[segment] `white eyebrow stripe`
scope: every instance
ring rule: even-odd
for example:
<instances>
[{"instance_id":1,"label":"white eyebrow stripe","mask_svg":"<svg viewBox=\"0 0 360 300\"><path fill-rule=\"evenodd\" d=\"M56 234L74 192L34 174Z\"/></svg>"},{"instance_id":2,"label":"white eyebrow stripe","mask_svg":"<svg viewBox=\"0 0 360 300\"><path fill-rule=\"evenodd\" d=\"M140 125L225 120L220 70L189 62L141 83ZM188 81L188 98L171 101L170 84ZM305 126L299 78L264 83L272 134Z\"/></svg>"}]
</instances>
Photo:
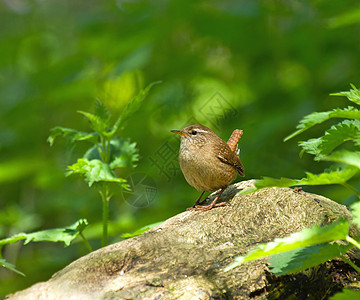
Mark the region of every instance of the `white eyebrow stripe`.
<instances>
[{"instance_id":1,"label":"white eyebrow stripe","mask_svg":"<svg viewBox=\"0 0 360 300\"><path fill-rule=\"evenodd\" d=\"M198 132L200 132L207 133L208 131L200 129L193 129L196 130Z\"/></svg>"}]
</instances>

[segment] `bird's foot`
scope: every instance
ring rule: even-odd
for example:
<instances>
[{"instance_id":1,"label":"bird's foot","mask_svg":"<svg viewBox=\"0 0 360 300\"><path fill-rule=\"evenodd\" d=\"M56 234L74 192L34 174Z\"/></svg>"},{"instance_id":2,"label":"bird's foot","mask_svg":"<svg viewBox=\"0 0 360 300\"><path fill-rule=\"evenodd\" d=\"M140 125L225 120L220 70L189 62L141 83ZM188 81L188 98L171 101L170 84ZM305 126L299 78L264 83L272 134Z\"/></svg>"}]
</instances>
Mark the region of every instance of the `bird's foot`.
<instances>
[{"instance_id":1,"label":"bird's foot","mask_svg":"<svg viewBox=\"0 0 360 300\"><path fill-rule=\"evenodd\" d=\"M205 199L200 202L195 203L193 206L187 208L186 210L188 211L197 210L197 207L200 205L204 204L208 199L207 197L206 199Z\"/></svg>"},{"instance_id":2,"label":"bird's foot","mask_svg":"<svg viewBox=\"0 0 360 300\"><path fill-rule=\"evenodd\" d=\"M219 207L227 205L228 202L222 202L220 203L210 204L206 206L197 206L193 208L191 209L193 210L199 211L198 210L206 211L210 210L215 207Z\"/></svg>"},{"instance_id":3,"label":"bird's foot","mask_svg":"<svg viewBox=\"0 0 360 300\"><path fill-rule=\"evenodd\" d=\"M207 198L206 198L202 201L200 202L201 199L205 191L203 191L199 197L194 204L194 205L186 209L188 211L194 210L196 207L196 206L200 204L200 205L206 202Z\"/></svg>"}]
</instances>

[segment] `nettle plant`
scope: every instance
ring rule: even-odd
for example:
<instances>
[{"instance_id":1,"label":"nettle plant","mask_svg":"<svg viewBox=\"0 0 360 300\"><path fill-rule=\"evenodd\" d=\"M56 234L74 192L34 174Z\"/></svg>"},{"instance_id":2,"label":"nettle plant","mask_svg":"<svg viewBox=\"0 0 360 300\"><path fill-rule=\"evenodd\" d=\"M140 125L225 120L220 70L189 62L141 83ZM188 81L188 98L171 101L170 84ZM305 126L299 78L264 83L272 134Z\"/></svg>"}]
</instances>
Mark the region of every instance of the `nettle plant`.
<instances>
[{"instance_id":1,"label":"nettle plant","mask_svg":"<svg viewBox=\"0 0 360 300\"><path fill-rule=\"evenodd\" d=\"M112 190L112 185L114 184L126 190L131 190L126 179L117 176L114 170L125 167L134 168L138 159L138 155L135 143L131 143L128 139L124 139L118 135L126 122L133 113L139 108L142 101L145 98L153 84L151 84L137 95L129 104L111 127L110 115L104 104L97 100L94 114L87 112L79 111L88 121L93 132L84 132L73 129L61 127L56 127L52 129L48 141L52 145L57 137L63 136L72 144L79 142L87 142L91 145L83 157L79 158L76 163L68 166L66 175L79 174L83 176L89 187L94 187L98 192L101 198L103 206L102 213L102 246L106 246L108 242L108 227L109 201L113 195Z\"/></svg>"},{"instance_id":2,"label":"nettle plant","mask_svg":"<svg viewBox=\"0 0 360 300\"><path fill-rule=\"evenodd\" d=\"M299 146L303 149L299 154L308 153L314 156L314 161L330 161L335 163L329 168L322 173L316 175L306 171L306 177L301 179L280 178L279 179L268 177L255 181L255 188L246 189L239 194L246 194L269 186L287 187L299 185L320 185L339 184L350 190L359 197L360 193L351 185L347 182L352 178L360 173L360 111L357 107L349 106L346 108L337 108L333 110L325 112L315 112L308 115L303 118L298 126L296 131L284 139L285 142L316 125L333 118L345 119L330 127L321 137L299 142ZM337 93L330 95L337 96L345 96L353 103L360 105L360 92L355 86L351 85L352 89L350 91ZM348 141L352 141L353 145L342 145Z\"/></svg>"},{"instance_id":3,"label":"nettle plant","mask_svg":"<svg viewBox=\"0 0 360 300\"><path fill-rule=\"evenodd\" d=\"M113 125L110 124L110 115L104 104L97 100L95 114L79 111L89 122L92 132L84 132L73 129L61 127L56 127L52 129L48 141L52 146L57 137L63 136L70 142L70 146L78 142L88 142L90 145L84 156L68 167L67 175L78 174L82 175L90 187L94 187L99 193L103 204L103 210L102 217L103 221L102 240L102 246L107 245L108 235L108 203L112 196L112 192L111 185L117 185L124 189L129 189L129 185L125 179L116 176L115 170L120 168L127 167L134 168L138 159L138 155L135 143L131 143L128 139L124 139L117 135L123 129L126 122L139 107L153 85L157 82L151 84L140 92L128 105ZM81 237L89 251L93 250L83 234L83 230L89 225L86 219L80 219L73 224L65 227L44 230L31 233L19 233L11 237L0 240L0 266L8 269L25 276L21 271L17 270L15 266L7 261L1 255L1 251L3 246L12 244L21 240L25 240L25 245L32 241L35 242L64 242L65 246L69 246L73 240L79 236ZM132 234L124 235L124 238L138 234L150 228L145 227Z\"/></svg>"},{"instance_id":4,"label":"nettle plant","mask_svg":"<svg viewBox=\"0 0 360 300\"><path fill-rule=\"evenodd\" d=\"M345 119L330 127L322 136L299 142L299 145L302 149L301 154L306 153L313 155L315 161L329 161L334 163L330 168L319 174L306 173L307 177L300 179L283 178L279 179L267 177L255 181L255 188L244 190L240 194L250 193L265 187L275 186L286 187L304 185L318 185L339 184L350 190L359 198L360 194L348 181L360 173L360 111L358 107L350 106L346 108L338 108L325 112L315 112L305 116L297 127L296 131L284 139L286 141L298 135L312 127L333 118ZM348 220L341 219L328 226L308 228L284 238L279 238L274 241L264 244L242 256L236 257L234 262L225 269L225 272L247 261L270 256L270 271L277 275L283 275L303 270L315 266L335 257L340 257L360 273L360 268L342 255L355 246L360 249L359 238L349 236L350 224ZM350 91L331 94L335 96L344 96L356 105L360 105L360 91L352 85ZM360 202L358 201L351 206L353 218L351 222L360 228ZM348 243L336 243L340 240L346 241ZM342 291L345 295L353 291Z\"/></svg>"}]
</instances>

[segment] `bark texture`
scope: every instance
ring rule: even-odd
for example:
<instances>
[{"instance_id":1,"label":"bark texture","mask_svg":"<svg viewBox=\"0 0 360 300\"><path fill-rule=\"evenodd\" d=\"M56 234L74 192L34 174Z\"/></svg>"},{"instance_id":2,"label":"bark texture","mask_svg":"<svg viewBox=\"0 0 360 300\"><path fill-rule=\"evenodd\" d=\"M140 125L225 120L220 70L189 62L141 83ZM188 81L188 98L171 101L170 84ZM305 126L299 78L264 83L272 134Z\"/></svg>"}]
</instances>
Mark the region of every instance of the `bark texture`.
<instances>
[{"instance_id":1,"label":"bark texture","mask_svg":"<svg viewBox=\"0 0 360 300\"><path fill-rule=\"evenodd\" d=\"M179 214L139 236L100 249L80 258L52 276L48 281L38 283L27 289L8 296L8 299L134 299L294 299L324 299L349 284L356 275L350 267L338 260L331 261L314 268L293 275L275 276L269 272L267 260L259 260L246 263L228 272L223 272L224 267L233 261L234 256L244 254L258 244L271 241L277 237L283 237L307 227L317 224L326 225L341 217L351 218L348 210L343 206L321 196L292 190L287 188L266 188L250 195L236 196L237 191L253 183L248 181L232 185L224 192L222 200L229 199L229 205L206 211L187 211ZM355 235L358 229L352 228Z\"/></svg>"}]
</instances>

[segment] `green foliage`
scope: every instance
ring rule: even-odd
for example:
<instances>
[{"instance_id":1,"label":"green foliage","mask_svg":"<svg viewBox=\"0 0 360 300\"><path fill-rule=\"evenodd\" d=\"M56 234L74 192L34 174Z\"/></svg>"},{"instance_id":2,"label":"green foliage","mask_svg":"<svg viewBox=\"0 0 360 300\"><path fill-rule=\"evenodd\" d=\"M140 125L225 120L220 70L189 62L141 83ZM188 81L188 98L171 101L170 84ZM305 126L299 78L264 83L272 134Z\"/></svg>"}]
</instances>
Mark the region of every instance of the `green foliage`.
<instances>
[{"instance_id":1,"label":"green foliage","mask_svg":"<svg viewBox=\"0 0 360 300\"><path fill-rule=\"evenodd\" d=\"M82 111L77 111L81 114L89 121L90 126L96 133L90 133L78 131L74 129L59 127L54 127L49 135L48 140L51 146L54 144L55 139L59 136L63 136L69 140L72 144L78 141L89 141L96 145L99 143L99 138L104 138L109 141L114 137L118 130L123 129L128 120L140 107L142 102L148 94L152 87L161 82L155 82L150 84L144 89L141 90L128 104L112 127L110 127L110 115L105 105L100 100L96 100L96 106L94 114ZM106 150L103 149L101 152Z\"/></svg>"},{"instance_id":2,"label":"green foliage","mask_svg":"<svg viewBox=\"0 0 360 300\"><path fill-rule=\"evenodd\" d=\"M77 181L75 176L63 177L64 169L82 157L86 147L100 142L100 137L91 129L87 130L82 117L74 112L88 110L94 97L104 103L111 114L110 125L122 114L129 103L146 84L161 79L164 83L151 90L148 101L143 101L139 110L126 119L118 133L136 143L142 158L135 171L144 173L155 182L161 192L147 207L137 208L130 205L114 190L114 199L110 203L110 232L114 242L123 232L132 232L142 226L166 219L190 206L198 193L185 183L175 156L162 163L158 150L170 135L169 131L197 121L202 122L226 141L234 128L244 129L244 136L239 144L248 179L262 176L300 178L304 169L316 174L323 172L322 166L308 159L293 163L297 150L280 141L296 126L295 121L308 112L332 110L335 100L321 97L335 90L346 90L346 84L360 77L360 43L358 31L358 0L332 1L330 5L323 1L271 1L245 0L240 3L213 1L93 1L79 1L1 1L0 16L1 33L0 68L0 209L0 239L18 232L31 232L43 228L55 228L86 216L91 224L84 233L96 241L102 234L95 188L99 183L94 183L91 189ZM30 247L8 249L27 277L0 275L0 297L47 279L75 257L86 254L83 247L72 247L66 251L47 243L35 243ZM82 141L71 148L56 145L50 150L44 141L50 129L58 125L89 132L95 135L94 142ZM317 190L336 201L349 196L342 186L318 186ZM126 178L134 171L130 168L115 170L118 176ZM177 150L178 140L170 145ZM14 215L10 209L15 207L18 214Z\"/></svg>"},{"instance_id":3,"label":"green foliage","mask_svg":"<svg viewBox=\"0 0 360 300\"><path fill-rule=\"evenodd\" d=\"M338 108L332 111L320 113L313 113L305 117L300 123L297 131L284 140L288 140L317 124L322 123L330 118L348 118L332 126L320 138L313 138L299 143L303 153L314 155L314 161L324 160L342 164L334 166L324 172L317 175L307 172L307 177L300 179L294 179L284 178L278 179L267 177L255 181L255 188L244 190L239 194L245 194L269 186L285 187L299 185L316 185L341 184L360 196L359 192L346 182L359 174L360 164L360 130L359 111L351 106L346 109ZM282 275L297 272L317 265L336 257L340 257L360 273L360 268L346 258L341 255L356 245L360 250L360 245L357 240L348 235L350 224L348 220L339 220L330 225L321 227L315 226L292 234L288 237L278 238L271 242L260 245L255 249L242 256L236 257L233 263L226 267L225 272L247 261L270 256L270 271L277 275ZM360 91L352 85L352 89L348 92L339 93L334 95L346 96L351 101L360 105ZM352 205L352 223L360 227L360 201ZM353 148L337 150L343 143L351 140ZM348 290L338 295L333 299L341 299L349 294ZM338 242L342 240L347 242Z\"/></svg>"},{"instance_id":4,"label":"green foliage","mask_svg":"<svg viewBox=\"0 0 360 300\"><path fill-rule=\"evenodd\" d=\"M72 240L74 240L88 225L87 219L81 219L76 222L68 227L52 229L44 230L32 233L27 234L25 235L26 239L24 243L26 245L31 241L38 242L42 241L57 242L64 242L65 246L69 246ZM1 240L0 243L1 246Z\"/></svg>"},{"instance_id":5,"label":"green foliage","mask_svg":"<svg viewBox=\"0 0 360 300\"><path fill-rule=\"evenodd\" d=\"M47 140L51 146L54 144L55 140L58 136L62 136L66 138L72 144L76 142L77 141L90 141L94 143L98 143L99 136L97 134L93 133L88 133L79 131L72 129L61 127L54 127L51 131L51 132Z\"/></svg>"},{"instance_id":6,"label":"green foliage","mask_svg":"<svg viewBox=\"0 0 360 300\"><path fill-rule=\"evenodd\" d=\"M126 107L112 127L110 125L110 114L104 104L97 100L94 114L89 112L79 111L88 121L91 128L95 133L86 133L67 128L55 127L51 132L48 141L51 146L54 142L55 138L62 135L69 139L71 143L82 141L86 141L91 142L94 146L90 146L83 157L78 159L73 165L68 166L68 170L67 175L78 174L83 175L90 188L95 183L98 183L96 187L101 197L103 204L103 225L102 246L106 246L108 238L108 202L112 196L110 189L109 183L114 183L119 184L124 190L130 190L129 186L124 178L117 177L113 170L120 168L127 167L135 168L138 157L136 144L115 136L118 130L122 128L129 117L140 108L142 102L148 94L151 88L156 83L152 83L142 90L139 93Z\"/></svg>"},{"instance_id":7,"label":"green foliage","mask_svg":"<svg viewBox=\"0 0 360 300\"><path fill-rule=\"evenodd\" d=\"M10 245L16 242L21 240L25 240L24 245L30 243L31 241L36 242L64 242L65 246L69 246L72 241L89 225L86 219L81 219L71 225L66 227L44 230L31 233L20 233L8 238L0 240L0 254L1 252L1 248L6 244ZM1 259L0 255L0 265L11 270L16 272L22 275L25 275L16 269L13 265L5 261L5 259Z\"/></svg>"},{"instance_id":8,"label":"green foliage","mask_svg":"<svg viewBox=\"0 0 360 300\"><path fill-rule=\"evenodd\" d=\"M321 160L332 161L354 166L360 169L360 153L359 151L355 151L339 150L329 155L321 157Z\"/></svg>"},{"instance_id":9,"label":"green foliage","mask_svg":"<svg viewBox=\"0 0 360 300\"><path fill-rule=\"evenodd\" d=\"M136 143L131 143L129 139L122 139L119 137L110 141L110 164L109 162L110 169L114 170L118 168L127 167L132 168L136 167L136 164L139 159L138 150L137 152ZM99 147L95 145L93 147L89 148L86 152L83 157L89 160L97 159L101 159L99 151Z\"/></svg>"},{"instance_id":10,"label":"green foliage","mask_svg":"<svg viewBox=\"0 0 360 300\"><path fill-rule=\"evenodd\" d=\"M357 104L358 105L360 105L360 91L354 86L356 85L351 84L349 85L353 88L349 90L351 91L347 91L336 93L331 94L331 95L336 96L343 96L347 97L348 100L353 102Z\"/></svg>"},{"instance_id":11,"label":"green foliage","mask_svg":"<svg viewBox=\"0 0 360 300\"><path fill-rule=\"evenodd\" d=\"M287 274L301 271L315 266L319 264L340 256L352 247L352 244L347 245L343 245L336 242L331 243L325 243L312 246L308 246L304 248L300 248L272 255L269 259L270 267L272 273L278 275L283 275Z\"/></svg>"},{"instance_id":12,"label":"green foliage","mask_svg":"<svg viewBox=\"0 0 360 300\"><path fill-rule=\"evenodd\" d=\"M278 238L271 242L260 245L243 256L239 256L235 258L233 263L227 266L224 270L225 272L230 270L245 262L257 259L270 257L269 259L271 272L277 275L283 275L304 270L322 263L336 257L340 257L353 266L356 270L360 269L341 255L355 246L360 249L360 244L348 235L350 224L349 220L342 219L326 226L314 226L310 228L306 228L299 232L294 233L287 237L283 238ZM352 207L352 223L360 227L360 202L356 202ZM342 240L348 242L338 242Z\"/></svg>"},{"instance_id":13,"label":"green foliage","mask_svg":"<svg viewBox=\"0 0 360 300\"><path fill-rule=\"evenodd\" d=\"M349 223L345 220L340 220L330 225L321 227L322 226L315 226L311 228L306 228L299 232L293 233L288 237L282 238L278 238L271 242L259 246L255 249L249 252L244 256L235 257L235 262L227 267L226 266L225 272L247 261L263 258L268 256L315 245L337 240L344 240L346 239L349 227ZM283 257L280 264L284 264L290 261L289 257ZM310 263L314 265L319 263L319 258L322 259L320 255L316 261L315 257ZM276 269L280 269L279 261L277 261ZM293 258L297 253L292 251L291 258ZM288 268L288 273L294 270L292 268ZM292 265L298 267L294 262ZM312 250L318 250L313 248ZM284 265L288 267L290 265Z\"/></svg>"},{"instance_id":14,"label":"green foliage","mask_svg":"<svg viewBox=\"0 0 360 300\"><path fill-rule=\"evenodd\" d=\"M352 221L353 223L360 227L360 202L357 202L355 203L351 206L353 218Z\"/></svg>"},{"instance_id":15,"label":"green foliage","mask_svg":"<svg viewBox=\"0 0 360 300\"><path fill-rule=\"evenodd\" d=\"M124 141L117 139L119 140L114 140L112 144L111 142L110 148L111 148L114 143L115 147L114 147L117 151L112 152L111 149L110 150L111 161L110 166L111 169L115 169L125 167L133 168L136 167L136 164L139 158L139 156L137 152L136 145L135 143L130 143L128 139Z\"/></svg>"},{"instance_id":16,"label":"green foliage","mask_svg":"<svg viewBox=\"0 0 360 300\"><path fill-rule=\"evenodd\" d=\"M286 141L292 138L310 128L316 125L324 122L331 118L344 118L356 120L360 120L360 111L356 108L349 106L348 108L342 109L338 108L331 111L325 112L319 112L321 113L316 112L304 117L300 122L301 123L297 126L298 130L285 138L285 142ZM336 96L347 96L348 100L360 105L359 100L360 91L353 85L351 85L352 89L350 91L331 94L331 95ZM344 133L349 135L351 138L351 129L345 129ZM328 133L328 135L332 135L338 130L335 128L331 128L333 129L331 133ZM354 124L355 127L358 124ZM350 125L350 123L347 124Z\"/></svg>"},{"instance_id":17,"label":"green foliage","mask_svg":"<svg viewBox=\"0 0 360 300\"><path fill-rule=\"evenodd\" d=\"M334 182L343 184L354 192L359 195L357 191L346 183L352 176L359 174L359 169L360 163L358 159L359 155L358 155L360 148L360 123L358 113L358 109L352 108L348 108L346 112L353 112L352 116L344 114L336 117L348 118L348 119L338 123L326 131L324 135L318 138L305 141L299 143L300 147L302 147L304 152L314 155L314 159L318 161L322 160L336 162L349 167L356 168L356 172L342 182ZM331 95L342 96L346 96L348 100L356 104L360 105L360 91L352 84L350 91L333 94ZM343 149L334 151L345 142L352 141L354 147L350 150ZM338 111L345 112L345 110L338 109ZM321 181L319 184L323 184Z\"/></svg>"},{"instance_id":18,"label":"green foliage","mask_svg":"<svg viewBox=\"0 0 360 300\"><path fill-rule=\"evenodd\" d=\"M334 167L326 170L322 173L318 174L313 174L309 172L306 172L307 177L300 179L281 178L279 179L268 177L263 177L263 179L255 180L254 184L256 188L251 188L245 189L239 192L239 196L240 195L248 194L263 188L268 187L274 186L281 187L286 187L304 185L319 185L340 184L344 184L350 179L358 173L358 169L354 167L350 166L343 166L338 168Z\"/></svg>"},{"instance_id":19,"label":"green foliage","mask_svg":"<svg viewBox=\"0 0 360 300\"><path fill-rule=\"evenodd\" d=\"M322 123L331 118L349 118L336 124L335 124L320 137L299 142L300 147L302 147L302 153L306 153L314 155L314 161L329 161L337 163L341 163L340 166L334 166L317 175L307 172L307 178L295 179L284 178L278 179L267 177L254 181L255 188L251 188L242 191L238 194L247 194L262 188L273 186L284 187L299 185L317 185L340 184L348 188L357 195L360 196L356 189L349 185L347 181L359 174L360 168L360 111L352 106L345 109L338 108L327 112L313 113L303 118L297 127L297 131L285 138L285 142L317 124ZM351 91L332 94L338 96L345 96L354 103L359 104L360 92L354 85L351 85ZM355 150L335 150L345 142L352 141Z\"/></svg>"},{"instance_id":20,"label":"green foliage","mask_svg":"<svg viewBox=\"0 0 360 300\"><path fill-rule=\"evenodd\" d=\"M347 289L345 289L341 292L336 294L330 298L328 299L331 300L360 300L360 291L356 291Z\"/></svg>"},{"instance_id":21,"label":"green foliage","mask_svg":"<svg viewBox=\"0 0 360 300\"><path fill-rule=\"evenodd\" d=\"M321 157L328 155L337 147L346 141L353 140L358 147L360 143L360 121L356 120L346 120L338 124L332 126L329 130L325 132L324 136L315 139L311 139L307 141L301 142L299 144L303 149L303 151L313 155L315 155L315 160L321 160Z\"/></svg>"},{"instance_id":22,"label":"green foliage","mask_svg":"<svg viewBox=\"0 0 360 300\"><path fill-rule=\"evenodd\" d=\"M16 269L16 267L12 264L8 262L4 259L0 258L0 266L2 266L10 270L23 276L24 276L26 275L22 272Z\"/></svg>"},{"instance_id":23,"label":"green foliage","mask_svg":"<svg viewBox=\"0 0 360 300\"><path fill-rule=\"evenodd\" d=\"M320 124L332 118L348 118L353 119L360 120L360 111L352 106L342 109L338 108L331 111L325 112L315 112L310 114L306 116L301 120L299 125L297 126L298 130L293 133L285 138L284 141L287 141L292 138L296 136L310 128L318 124Z\"/></svg>"},{"instance_id":24,"label":"green foliage","mask_svg":"<svg viewBox=\"0 0 360 300\"><path fill-rule=\"evenodd\" d=\"M112 130L110 131L109 135L114 135L118 130L122 130L130 118L140 107L142 102L148 94L151 88L155 85L161 83L161 81L157 81L150 84L144 89L140 91L136 97L128 104L116 122Z\"/></svg>"},{"instance_id":25,"label":"green foliage","mask_svg":"<svg viewBox=\"0 0 360 300\"><path fill-rule=\"evenodd\" d=\"M98 159L94 159L90 161L85 158L80 158L76 163L68 167L67 175L78 174L84 175L86 181L90 187L96 182L107 182L120 183L122 188L130 189L125 179L117 178L111 169L109 165Z\"/></svg>"}]
</instances>

